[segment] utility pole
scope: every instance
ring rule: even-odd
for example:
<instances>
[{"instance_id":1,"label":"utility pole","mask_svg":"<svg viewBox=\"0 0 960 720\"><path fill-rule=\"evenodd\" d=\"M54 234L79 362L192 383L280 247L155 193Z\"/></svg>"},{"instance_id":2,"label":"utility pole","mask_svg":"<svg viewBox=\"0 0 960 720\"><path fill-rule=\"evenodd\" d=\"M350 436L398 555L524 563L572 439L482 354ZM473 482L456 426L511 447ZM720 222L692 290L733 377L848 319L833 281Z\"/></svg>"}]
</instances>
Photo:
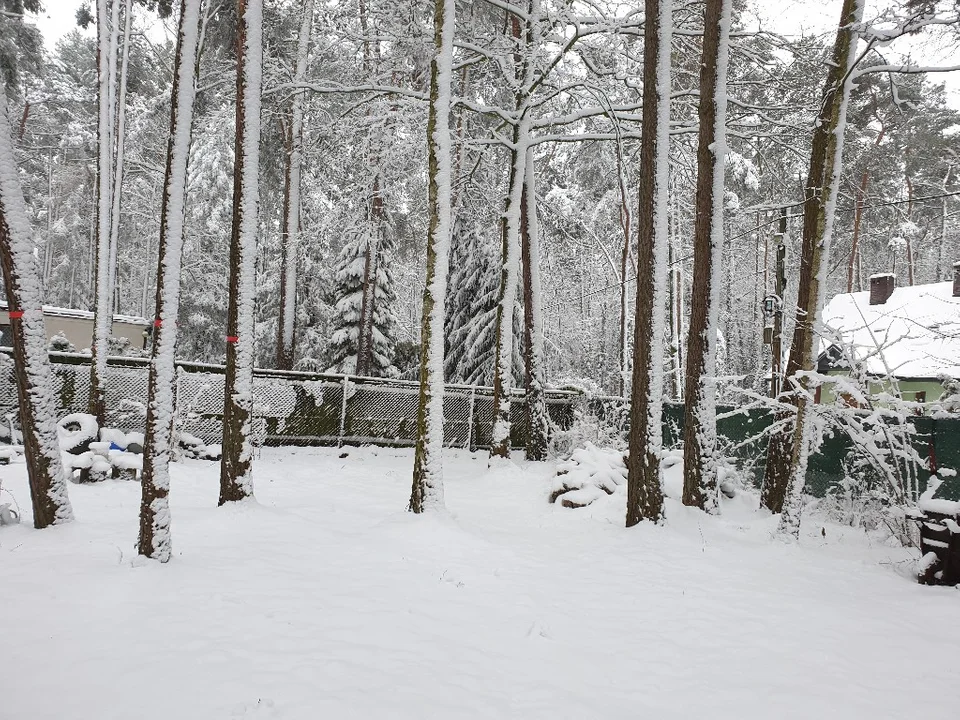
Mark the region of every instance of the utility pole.
<instances>
[{"instance_id":1,"label":"utility pole","mask_svg":"<svg viewBox=\"0 0 960 720\"><path fill-rule=\"evenodd\" d=\"M773 321L771 343L772 358L770 390L770 397L775 398L779 395L781 387L782 343L783 299L786 285L785 266L785 246L784 242L787 226L786 208L782 208L780 218L778 232L775 236L776 246L776 256L775 291L771 310Z\"/></svg>"}]
</instances>

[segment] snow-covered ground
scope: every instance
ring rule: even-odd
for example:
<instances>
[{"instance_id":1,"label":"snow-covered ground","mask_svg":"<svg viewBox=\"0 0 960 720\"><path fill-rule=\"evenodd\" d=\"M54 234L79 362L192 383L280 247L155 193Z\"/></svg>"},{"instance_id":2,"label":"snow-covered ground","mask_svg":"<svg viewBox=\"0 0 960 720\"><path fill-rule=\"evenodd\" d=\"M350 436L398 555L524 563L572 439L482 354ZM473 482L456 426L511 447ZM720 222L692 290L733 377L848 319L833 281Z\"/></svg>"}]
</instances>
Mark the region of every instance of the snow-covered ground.
<instances>
[{"instance_id":1,"label":"snow-covered ground","mask_svg":"<svg viewBox=\"0 0 960 720\"><path fill-rule=\"evenodd\" d=\"M275 718L313 720L324 718L848 718L956 717L960 691L960 594L954 589L917 586L911 578L910 553L878 543L849 528L808 523L800 547L770 540L775 520L753 511L748 496L726 501L721 521L667 502L668 525L623 529L623 489L580 511L547 504L554 466L522 464L487 470L485 455L451 451L446 457L446 516L414 516L404 511L410 485L410 450L338 449L266 449L255 466L256 502L217 509L219 464L191 459L173 466L172 495L174 558L168 565L137 562L134 553L140 487L131 481L69 487L78 521L68 526L35 532L29 524L0 528L0 718L46 720ZM0 468L0 479L24 507L29 504L23 464Z\"/></svg>"}]
</instances>

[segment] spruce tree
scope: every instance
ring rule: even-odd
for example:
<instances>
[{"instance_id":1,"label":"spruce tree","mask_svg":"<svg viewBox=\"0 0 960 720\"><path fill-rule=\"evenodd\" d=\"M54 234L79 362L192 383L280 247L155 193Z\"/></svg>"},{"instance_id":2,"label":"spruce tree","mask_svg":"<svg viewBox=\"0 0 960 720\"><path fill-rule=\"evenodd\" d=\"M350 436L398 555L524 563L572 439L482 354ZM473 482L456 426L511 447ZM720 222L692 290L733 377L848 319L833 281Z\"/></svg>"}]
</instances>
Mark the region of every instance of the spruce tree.
<instances>
[{"instance_id":1,"label":"spruce tree","mask_svg":"<svg viewBox=\"0 0 960 720\"><path fill-rule=\"evenodd\" d=\"M330 338L330 364L326 372L353 374L362 373L373 376L396 377L399 373L393 363L396 344L396 318L393 307L396 299L391 268L392 251L391 232L384 226L378 230L365 223L349 237L338 258L334 293L334 330ZM363 349L362 345L369 348L367 361L358 365L358 356ZM364 339L363 314L369 315Z\"/></svg>"}]
</instances>

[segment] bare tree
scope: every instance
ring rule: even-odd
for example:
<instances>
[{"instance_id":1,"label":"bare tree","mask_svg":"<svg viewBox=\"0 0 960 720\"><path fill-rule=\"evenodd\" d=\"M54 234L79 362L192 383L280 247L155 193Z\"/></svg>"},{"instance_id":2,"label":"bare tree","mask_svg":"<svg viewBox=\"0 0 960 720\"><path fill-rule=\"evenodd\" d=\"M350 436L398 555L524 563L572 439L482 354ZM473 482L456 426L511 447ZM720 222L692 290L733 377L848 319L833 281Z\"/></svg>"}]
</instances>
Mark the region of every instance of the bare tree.
<instances>
[{"instance_id":1,"label":"bare tree","mask_svg":"<svg viewBox=\"0 0 960 720\"><path fill-rule=\"evenodd\" d=\"M254 400L253 391L255 274L259 192L259 159L262 57L263 0L237 0L238 31L237 50L236 130L232 227L230 253L230 276L225 376L221 476L219 505L240 500L253 495L251 426Z\"/></svg>"},{"instance_id":2,"label":"bare tree","mask_svg":"<svg viewBox=\"0 0 960 720\"><path fill-rule=\"evenodd\" d=\"M105 416L105 387L107 364L108 342L111 331L113 312L110 283L111 271L110 265L111 253L110 247L112 202L113 130L115 54L111 49L116 42L117 22L110 23L110 5L108 0L97 0L97 62L98 84L97 173L95 236L95 288L94 329L91 347L91 370L89 388L89 412L97 417L99 424L103 424ZM120 0L114 0L114 8L118 8Z\"/></svg>"},{"instance_id":3,"label":"bare tree","mask_svg":"<svg viewBox=\"0 0 960 720\"><path fill-rule=\"evenodd\" d=\"M180 276L184 229L187 172L194 102L201 0L181 0L179 27L171 102L171 112L161 216L153 344L148 384L148 398L141 492L140 525L138 544L138 553L167 563L171 556L170 517L168 498L170 450L173 427L176 375L175 360L180 292Z\"/></svg>"},{"instance_id":4,"label":"bare tree","mask_svg":"<svg viewBox=\"0 0 960 720\"><path fill-rule=\"evenodd\" d=\"M0 256L13 338L14 359L21 425L35 527L42 528L71 520L73 516L67 492L66 477L56 433L52 375L49 366L42 306L40 271L35 256L27 210L20 184L12 140L12 129L7 116L6 96L0 87Z\"/></svg>"},{"instance_id":5,"label":"bare tree","mask_svg":"<svg viewBox=\"0 0 960 720\"><path fill-rule=\"evenodd\" d=\"M795 386L786 389L780 400L790 407L778 417L782 429L770 438L761 503L774 512L782 512L781 529L794 536L798 534L803 490L809 445L809 377L804 374L815 369L815 325L820 317L823 299L823 292L842 166L843 138L855 56L857 28L863 14L863 0L844 0L839 27L827 73L818 119L814 129L810 163L805 188L803 234L795 329L785 375Z\"/></svg>"},{"instance_id":6,"label":"bare tree","mask_svg":"<svg viewBox=\"0 0 960 720\"><path fill-rule=\"evenodd\" d=\"M453 76L453 40L455 25L455 0L436 0L434 22L435 55L431 64L430 100L427 126L430 222L427 243L426 274L423 298L420 361L420 389L417 422L417 435L412 487L409 509L415 513L441 508L443 504L442 458L444 385L443 380L443 333L449 249L452 232L452 140L450 124L450 113Z\"/></svg>"},{"instance_id":7,"label":"bare tree","mask_svg":"<svg viewBox=\"0 0 960 720\"><path fill-rule=\"evenodd\" d=\"M684 428L684 474L683 503L713 512L717 511L716 404L716 358L723 233L723 199L726 144L725 131L727 96L726 80L729 55L729 38L731 19L731 0L705 0L702 59L700 69L700 89L693 275L687 347Z\"/></svg>"},{"instance_id":8,"label":"bare tree","mask_svg":"<svg viewBox=\"0 0 960 720\"><path fill-rule=\"evenodd\" d=\"M663 349L666 308L666 276L669 239L668 234L668 186L671 73L672 0L645 0L643 89L644 93L641 134L638 226L638 262L628 467L626 526L632 526L644 520L658 521L662 517L663 503L660 455L662 448Z\"/></svg>"},{"instance_id":9,"label":"bare tree","mask_svg":"<svg viewBox=\"0 0 960 720\"><path fill-rule=\"evenodd\" d=\"M521 256L523 268L524 315L524 348L526 436L525 456L529 460L541 461L546 459L548 438L548 419L544 389L545 384L544 347L542 316L542 297L539 250L540 230L537 208L534 158L532 148L527 150L528 155L525 165L525 178L522 196L521 221Z\"/></svg>"},{"instance_id":10,"label":"bare tree","mask_svg":"<svg viewBox=\"0 0 960 720\"><path fill-rule=\"evenodd\" d=\"M289 119L286 129L286 166L284 186L283 220L281 244L280 307L277 341L277 367L281 369L292 369L294 354L297 280L297 265L301 207L300 199L303 156L303 139L304 91L298 88L291 100ZM301 24L298 36L297 59L294 82L298 84L303 83L306 74L315 0L304 0Z\"/></svg>"}]
</instances>

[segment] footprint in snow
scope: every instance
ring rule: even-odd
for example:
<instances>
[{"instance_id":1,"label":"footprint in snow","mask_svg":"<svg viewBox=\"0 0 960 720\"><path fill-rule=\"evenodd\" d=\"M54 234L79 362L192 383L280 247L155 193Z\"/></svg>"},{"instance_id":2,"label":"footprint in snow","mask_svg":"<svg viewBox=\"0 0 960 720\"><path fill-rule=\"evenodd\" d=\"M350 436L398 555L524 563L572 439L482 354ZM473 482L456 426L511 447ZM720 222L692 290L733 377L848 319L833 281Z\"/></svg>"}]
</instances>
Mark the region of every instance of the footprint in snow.
<instances>
[{"instance_id":1,"label":"footprint in snow","mask_svg":"<svg viewBox=\"0 0 960 720\"><path fill-rule=\"evenodd\" d=\"M280 717L273 700L269 698L259 698L254 701L242 703L234 708L231 717L236 718L242 718L252 720L268 720Z\"/></svg>"}]
</instances>

